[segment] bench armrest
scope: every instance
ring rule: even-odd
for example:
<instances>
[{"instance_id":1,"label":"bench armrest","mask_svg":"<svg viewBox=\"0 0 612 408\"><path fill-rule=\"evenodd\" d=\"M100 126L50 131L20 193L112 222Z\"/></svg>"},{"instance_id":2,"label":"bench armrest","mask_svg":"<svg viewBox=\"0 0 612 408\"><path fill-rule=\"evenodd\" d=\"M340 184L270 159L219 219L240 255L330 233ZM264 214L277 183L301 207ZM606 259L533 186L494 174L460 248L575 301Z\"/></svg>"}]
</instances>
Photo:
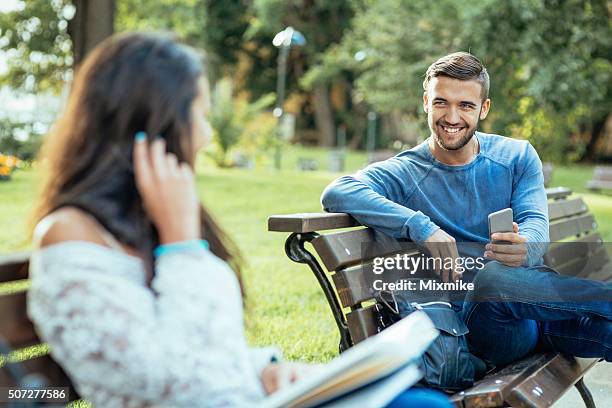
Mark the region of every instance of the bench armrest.
<instances>
[{"instance_id":1,"label":"bench armrest","mask_svg":"<svg viewBox=\"0 0 612 408\"><path fill-rule=\"evenodd\" d=\"M360 225L354 218L345 213L295 213L297 214L277 215L273 215L268 218L268 231L303 233L342 228L346 228ZM548 188L546 191L548 199L556 199L563 198L571 194L571 189L564 187Z\"/></svg>"},{"instance_id":2,"label":"bench armrest","mask_svg":"<svg viewBox=\"0 0 612 408\"><path fill-rule=\"evenodd\" d=\"M289 232L302 233L350 227L361 225L352 217L345 213L296 213L298 214L276 215L268 217L268 231L283 232Z\"/></svg>"},{"instance_id":3,"label":"bench armrest","mask_svg":"<svg viewBox=\"0 0 612 408\"><path fill-rule=\"evenodd\" d=\"M26 279L28 276L28 271L27 267L29 262L30 252L20 252L4 255L0 255L0 283L16 280Z\"/></svg>"}]
</instances>

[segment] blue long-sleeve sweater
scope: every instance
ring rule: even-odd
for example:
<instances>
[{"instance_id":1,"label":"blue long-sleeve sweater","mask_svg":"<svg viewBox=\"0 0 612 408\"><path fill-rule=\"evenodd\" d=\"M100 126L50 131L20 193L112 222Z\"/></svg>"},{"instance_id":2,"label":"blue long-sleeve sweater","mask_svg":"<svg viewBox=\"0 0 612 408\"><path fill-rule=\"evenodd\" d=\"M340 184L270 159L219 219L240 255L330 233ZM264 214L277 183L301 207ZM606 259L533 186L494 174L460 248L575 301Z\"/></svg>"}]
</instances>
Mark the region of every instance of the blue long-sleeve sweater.
<instances>
[{"instance_id":1,"label":"blue long-sleeve sweater","mask_svg":"<svg viewBox=\"0 0 612 408\"><path fill-rule=\"evenodd\" d=\"M331 183L322 194L321 201L325 211L349 213L361 223L396 238L409 238L416 242L423 242L440 227L459 242L489 242L487 216L491 213L509 207L513 208L514 220L519 226L519 233L528 239L528 256L524 265L540 265L549 240L548 208L541 163L536 150L527 142L496 135L477 132L476 136L480 144L480 152L469 164L454 166L441 163L431 154L427 141L388 160L373 164L351 176L343 176Z\"/></svg>"}]
</instances>

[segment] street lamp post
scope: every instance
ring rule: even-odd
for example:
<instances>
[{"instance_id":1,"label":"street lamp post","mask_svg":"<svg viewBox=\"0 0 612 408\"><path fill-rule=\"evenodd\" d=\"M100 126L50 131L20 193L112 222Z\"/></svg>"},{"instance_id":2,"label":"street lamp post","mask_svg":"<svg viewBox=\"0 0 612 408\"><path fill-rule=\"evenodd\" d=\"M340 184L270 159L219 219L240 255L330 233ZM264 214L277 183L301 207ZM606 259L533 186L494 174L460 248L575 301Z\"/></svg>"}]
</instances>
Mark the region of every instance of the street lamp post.
<instances>
[{"instance_id":1,"label":"street lamp post","mask_svg":"<svg viewBox=\"0 0 612 408\"><path fill-rule=\"evenodd\" d=\"M281 143L282 139L281 130L282 121L284 113L283 104L285 96L287 68L287 62L291 45L301 46L305 45L306 41L303 35L292 27L288 27L276 34L273 40L273 45L279 49L277 76L277 99L276 106L272 112L277 119L277 141L275 153L275 168L280 171L281 165Z\"/></svg>"}]
</instances>

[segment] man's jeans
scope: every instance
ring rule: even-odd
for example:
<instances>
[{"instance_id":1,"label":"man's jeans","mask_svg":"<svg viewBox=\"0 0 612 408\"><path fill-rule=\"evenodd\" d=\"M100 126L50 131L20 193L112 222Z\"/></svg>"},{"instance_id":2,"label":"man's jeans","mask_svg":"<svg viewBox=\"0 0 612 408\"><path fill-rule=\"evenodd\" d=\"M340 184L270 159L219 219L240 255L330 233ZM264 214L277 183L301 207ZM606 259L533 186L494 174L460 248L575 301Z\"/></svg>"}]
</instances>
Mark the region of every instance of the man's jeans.
<instances>
[{"instance_id":1,"label":"man's jeans","mask_svg":"<svg viewBox=\"0 0 612 408\"><path fill-rule=\"evenodd\" d=\"M468 344L471 352L497 366L504 365L521 358L536 350L553 350L579 357L598 357L612 363L612 284L577 278L561 276L547 266L513 268L492 260L478 273L474 281L475 287L466 298L461 315L469 329Z\"/></svg>"}]
</instances>

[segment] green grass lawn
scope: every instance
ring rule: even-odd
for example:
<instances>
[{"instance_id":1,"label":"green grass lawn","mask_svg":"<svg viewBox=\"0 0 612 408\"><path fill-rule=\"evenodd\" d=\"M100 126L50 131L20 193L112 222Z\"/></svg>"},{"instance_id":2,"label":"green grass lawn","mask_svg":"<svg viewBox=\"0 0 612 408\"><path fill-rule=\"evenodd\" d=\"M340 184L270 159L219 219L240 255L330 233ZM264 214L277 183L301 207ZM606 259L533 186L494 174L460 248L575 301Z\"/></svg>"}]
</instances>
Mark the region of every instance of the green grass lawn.
<instances>
[{"instance_id":1,"label":"green grass lawn","mask_svg":"<svg viewBox=\"0 0 612 408\"><path fill-rule=\"evenodd\" d=\"M267 232L267 217L273 214L320 211L319 197L323 188L338 175L326 172L299 172L294 168L299 156L317 159L321 168L327 168L327 152L315 149L294 148L289 150L283 158L284 168L280 173L268 169L250 170L235 169L221 170L205 164L199 170L198 183L201 197L235 239L248 261L244 272L248 299L246 322L249 341L258 345L279 344L288 358L306 361L327 361L337 353L338 333L324 297L314 277L307 266L293 263L284 255L285 234ZM11 182L0 183L0 253L28 248L25 223L37 190L37 169L18 171ZM594 213L605 239L612 240L612 197L584 192L584 184L592 174L592 167L556 167L552 184L569 186L582 195ZM362 166L366 160L363 153L350 153L347 159L347 167L352 171Z\"/></svg>"}]
</instances>

